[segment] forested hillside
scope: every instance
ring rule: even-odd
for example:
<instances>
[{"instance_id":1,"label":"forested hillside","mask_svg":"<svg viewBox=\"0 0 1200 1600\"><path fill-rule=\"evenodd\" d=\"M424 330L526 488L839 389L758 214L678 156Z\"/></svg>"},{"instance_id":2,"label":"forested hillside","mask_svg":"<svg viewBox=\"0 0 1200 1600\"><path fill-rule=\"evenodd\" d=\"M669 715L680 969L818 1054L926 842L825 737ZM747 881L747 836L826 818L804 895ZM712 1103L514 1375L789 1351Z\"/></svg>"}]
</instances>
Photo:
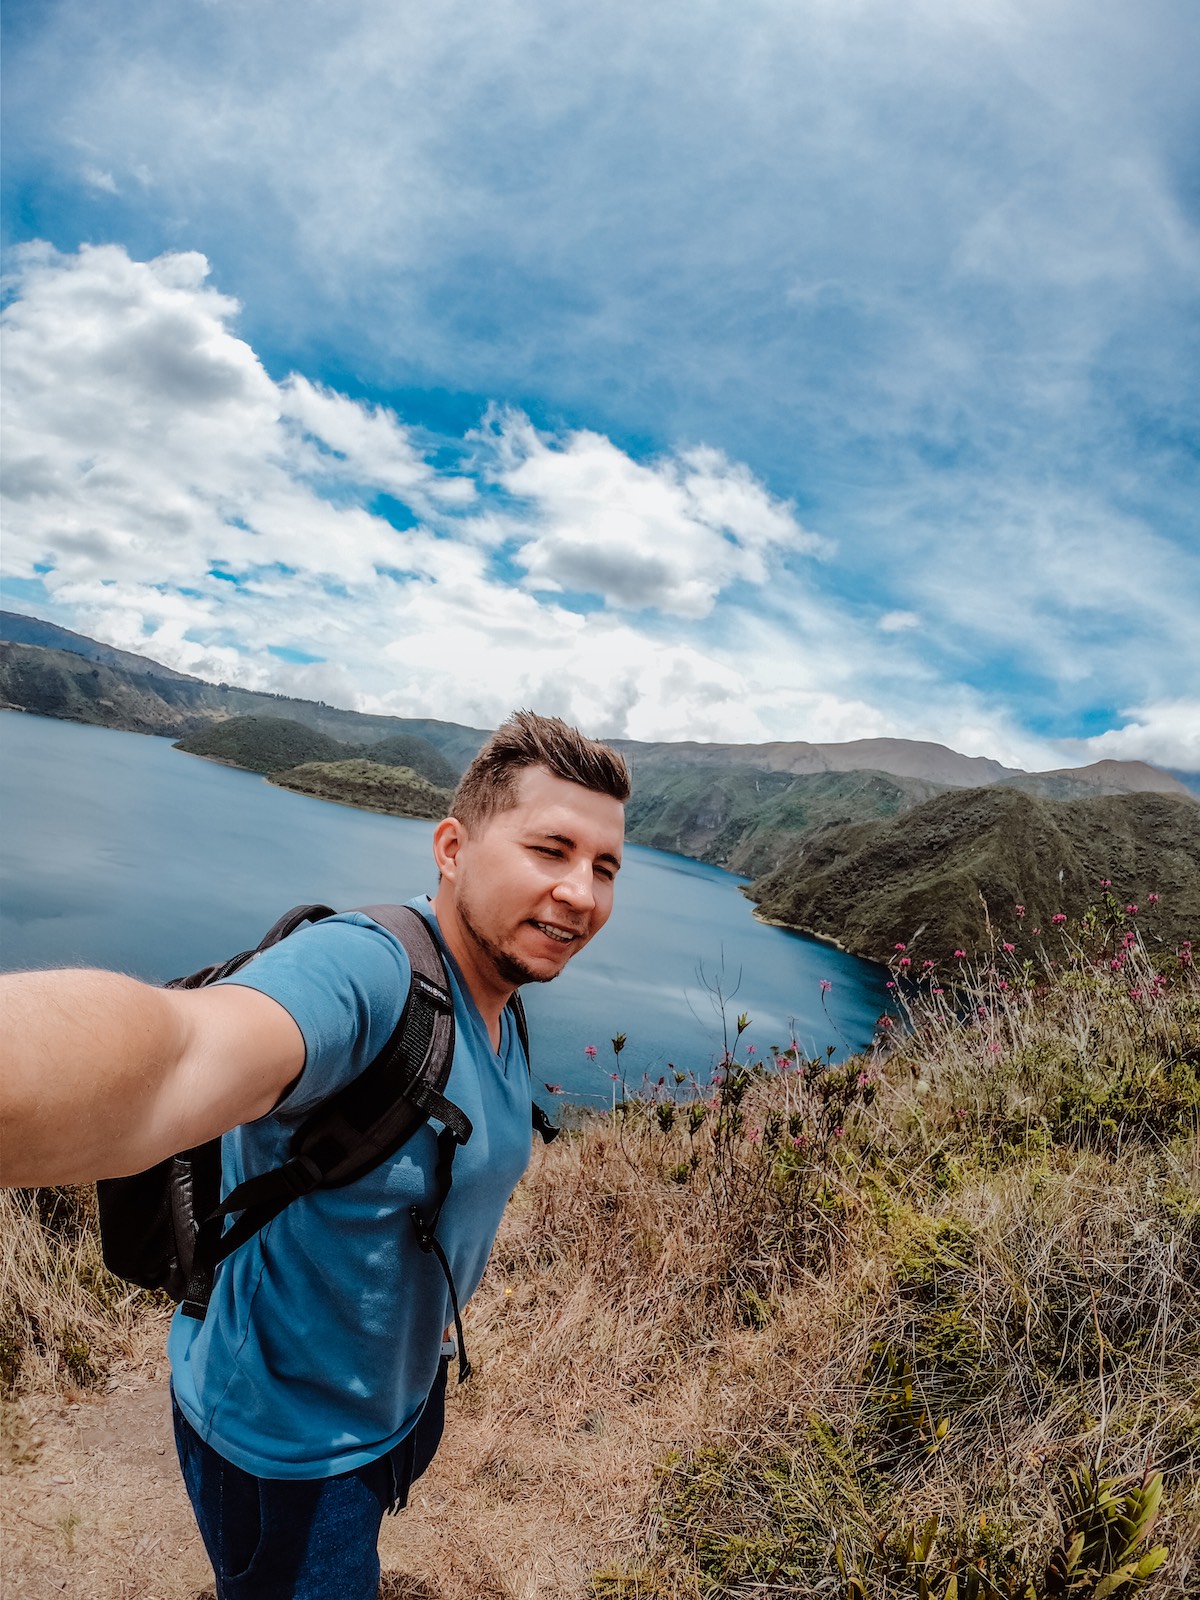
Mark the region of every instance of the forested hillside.
<instances>
[{"instance_id":1,"label":"forested hillside","mask_svg":"<svg viewBox=\"0 0 1200 1600\"><path fill-rule=\"evenodd\" d=\"M339 741L290 718L274 716L234 717L212 724L178 742L177 749L269 776L304 763L362 761L393 768L408 768L436 786L452 790L459 774L428 740L416 734L398 734L364 745Z\"/></svg>"},{"instance_id":2,"label":"forested hillside","mask_svg":"<svg viewBox=\"0 0 1200 1600\"><path fill-rule=\"evenodd\" d=\"M1188 796L1141 794L1052 802L1000 787L947 792L892 820L851 824L819 832L747 889L763 917L834 939L848 949L881 961L892 957L897 940L907 944L915 958L938 960L987 944L989 914L1001 940L1009 938L1016 922L1049 932L1059 919L1078 919L1109 883L1125 904L1137 905L1150 939L1176 944L1200 926L1200 804Z\"/></svg>"}]
</instances>

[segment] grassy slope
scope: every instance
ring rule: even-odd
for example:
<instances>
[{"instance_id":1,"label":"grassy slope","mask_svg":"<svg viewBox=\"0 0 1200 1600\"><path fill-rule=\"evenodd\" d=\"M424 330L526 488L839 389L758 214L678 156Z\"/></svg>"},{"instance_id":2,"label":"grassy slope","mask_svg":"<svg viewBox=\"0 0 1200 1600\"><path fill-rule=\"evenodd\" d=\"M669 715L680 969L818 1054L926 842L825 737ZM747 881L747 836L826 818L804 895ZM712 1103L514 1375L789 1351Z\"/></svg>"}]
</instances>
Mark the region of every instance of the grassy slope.
<instances>
[{"instance_id":1,"label":"grassy slope","mask_svg":"<svg viewBox=\"0 0 1200 1600\"><path fill-rule=\"evenodd\" d=\"M1154 1535L1171 1553L1145 1596L1186 1600L1200 1580L1200 987L1187 955L1152 957L1117 908L1061 935L1053 968L1033 941L997 973L989 958L968 968L965 1018L932 993L913 999L910 1029L881 1027L874 1050L838 1069L786 1049L763 1069L736 1055L720 1081L683 1085L683 1106L653 1093L610 1118L590 1117L536 1157L511 1206L467 1326L477 1377L450 1398L449 1449L474 1441L433 1592L474 1600L519 1593L542 1600L748 1600L749 1596L946 1597L952 1560L982 1561L1002 1596L1048 1600L1047 1561L1097 1518L1071 1502L1070 1471L1090 1463L1134 1486L1147 1466L1164 1474L1165 1500ZM6 1309L0 1340L9 1382L22 1389L98 1384L128 1336L129 1304L97 1263L86 1195L0 1196ZM905 1556L907 1531L938 1518L935 1549L921 1574ZM1095 1600L1101 1567L1069 1588L1076 1600ZM544 1530L536 1552L520 1541L526 1524ZM862 1589L837 1573L835 1547ZM486 1551L469 1531L490 1529Z\"/></svg>"},{"instance_id":2,"label":"grassy slope","mask_svg":"<svg viewBox=\"0 0 1200 1600\"><path fill-rule=\"evenodd\" d=\"M345 747L331 738L292 720L278 717L236 717L214 724L179 741L175 748L266 775L277 773L305 762L335 761L345 754Z\"/></svg>"},{"instance_id":3,"label":"grassy slope","mask_svg":"<svg viewBox=\"0 0 1200 1600\"><path fill-rule=\"evenodd\" d=\"M410 768L438 787L453 790L462 771L443 756L427 738L416 734L396 734L385 739L364 745L352 752L356 757L385 766Z\"/></svg>"},{"instance_id":4,"label":"grassy slope","mask_svg":"<svg viewBox=\"0 0 1200 1600\"><path fill-rule=\"evenodd\" d=\"M360 759L329 762L310 762L271 775L269 780L281 786L319 798L387 814L424 819L439 819L447 814L450 792L438 788L409 768L384 766Z\"/></svg>"},{"instance_id":5,"label":"grassy slope","mask_svg":"<svg viewBox=\"0 0 1200 1600\"><path fill-rule=\"evenodd\" d=\"M383 767L408 768L438 787L452 789L459 774L426 738L411 734L398 734L360 746L336 740L290 718L274 716L237 716L213 724L179 741L177 748L268 776L302 764L356 761L374 763ZM364 798L371 800L374 791L369 785Z\"/></svg>"},{"instance_id":6,"label":"grassy slope","mask_svg":"<svg viewBox=\"0 0 1200 1600\"><path fill-rule=\"evenodd\" d=\"M1162 898L1156 914L1163 936L1172 941L1200 924L1200 806L1188 798L1153 793L1051 803L1007 788L951 792L929 801L896 820L832 828L815 837L749 889L763 916L832 937L858 953L886 961L897 938L907 941L923 958L948 956L956 947L973 948L984 935L986 902L1000 927L1011 928L1015 904L1025 905L1029 926L1048 926L1054 913L1077 916L1097 891L1098 879L1110 878L1129 899L1144 904L1152 891Z\"/></svg>"}]
</instances>

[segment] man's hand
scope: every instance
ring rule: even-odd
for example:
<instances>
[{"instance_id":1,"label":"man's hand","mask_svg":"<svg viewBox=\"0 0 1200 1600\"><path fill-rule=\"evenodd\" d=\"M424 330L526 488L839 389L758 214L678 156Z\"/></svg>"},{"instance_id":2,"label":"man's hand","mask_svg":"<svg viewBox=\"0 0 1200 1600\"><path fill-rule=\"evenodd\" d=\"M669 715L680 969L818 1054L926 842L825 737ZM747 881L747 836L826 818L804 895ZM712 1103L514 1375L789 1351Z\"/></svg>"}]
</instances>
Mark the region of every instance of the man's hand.
<instances>
[{"instance_id":1,"label":"man's hand","mask_svg":"<svg viewBox=\"0 0 1200 1600\"><path fill-rule=\"evenodd\" d=\"M262 993L240 985L220 985L192 991L159 989L116 974L94 971L59 971L15 975L0 980L0 1184L28 1186L83 1182L140 1171L167 1156L268 1113L303 1069L306 1049L298 1025L280 1004Z\"/></svg>"}]
</instances>

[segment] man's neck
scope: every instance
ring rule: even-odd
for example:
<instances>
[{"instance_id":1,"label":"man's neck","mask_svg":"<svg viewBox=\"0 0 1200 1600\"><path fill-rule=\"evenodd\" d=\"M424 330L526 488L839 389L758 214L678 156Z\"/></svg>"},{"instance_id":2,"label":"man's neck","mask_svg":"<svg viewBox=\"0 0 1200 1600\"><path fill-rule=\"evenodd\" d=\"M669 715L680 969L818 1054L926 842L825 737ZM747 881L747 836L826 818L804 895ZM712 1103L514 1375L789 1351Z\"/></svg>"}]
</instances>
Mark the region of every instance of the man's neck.
<instances>
[{"instance_id":1,"label":"man's neck","mask_svg":"<svg viewBox=\"0 0 1200 1600\"><path fill-rule=\"evenodd\" d=\"M501 980L490 957L461 921L452 897L441 887L432 902L441 935L456 963L463 980L480 1013L494 1048L499 1049L501 1030L501 1014L515 991L515 987Z\"/></svg>"}]
</instances>

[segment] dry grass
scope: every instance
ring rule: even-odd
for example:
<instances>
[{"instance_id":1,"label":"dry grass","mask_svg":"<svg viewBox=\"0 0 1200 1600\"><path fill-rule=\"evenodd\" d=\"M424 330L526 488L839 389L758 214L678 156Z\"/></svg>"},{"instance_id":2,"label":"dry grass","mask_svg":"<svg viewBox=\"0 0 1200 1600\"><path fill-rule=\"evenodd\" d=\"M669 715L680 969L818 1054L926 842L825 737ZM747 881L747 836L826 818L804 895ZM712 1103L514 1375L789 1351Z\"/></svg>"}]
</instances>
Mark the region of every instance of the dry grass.
<instances>
[{"instance_id":1,"label":"dry grass","mask_svg":"<svg viewBox=\"0 0 1200 1600\"><path fill-rule=\"evenodd\" d=\"M1096 1594L1101 1567L1057 1591L1045 1584L1046 1564L1068 1528L1088 1526L1088 1552L1105 1560L1095 1520L1070 1507L1070 1472L1083 1466L1136 1485L1147 1469L1164 1474L1165 1498L1153 1535L1171 1554L1144 1594L1181 1600L1200 1586L1200 997L1187 950L1167 966L1102 918L1050 951L1008 951L960 973L953 996L929 977L906 990L910 1027L882 1026L874 1051L840 1068L785 1048L763 1067L732 1054L716 1084L667 1086L608 1118L588 1118L537 1156L507 1215L488 1274L468 1313L468 1336L478 1376L452 1399L449 1438L411 1514L384 1532L404 1557L391 1589L441 1600L530 1600L540 1596L675 1600L760 1595L917 1596L921 1579L942 1600L952 1560L983 1562L997 1595ZM60 1228L26 1200L7 1200L5 1336L20 1353L11 1375L27 1389L81 1380L57 1330L75 1329L97 1380L107 1358L127 1347L135 1311L99 1276L87 1227ZM938 1538L921 1573L905 1553L909 1531L937 1517Z\"/></svg>"}]
</instances>

